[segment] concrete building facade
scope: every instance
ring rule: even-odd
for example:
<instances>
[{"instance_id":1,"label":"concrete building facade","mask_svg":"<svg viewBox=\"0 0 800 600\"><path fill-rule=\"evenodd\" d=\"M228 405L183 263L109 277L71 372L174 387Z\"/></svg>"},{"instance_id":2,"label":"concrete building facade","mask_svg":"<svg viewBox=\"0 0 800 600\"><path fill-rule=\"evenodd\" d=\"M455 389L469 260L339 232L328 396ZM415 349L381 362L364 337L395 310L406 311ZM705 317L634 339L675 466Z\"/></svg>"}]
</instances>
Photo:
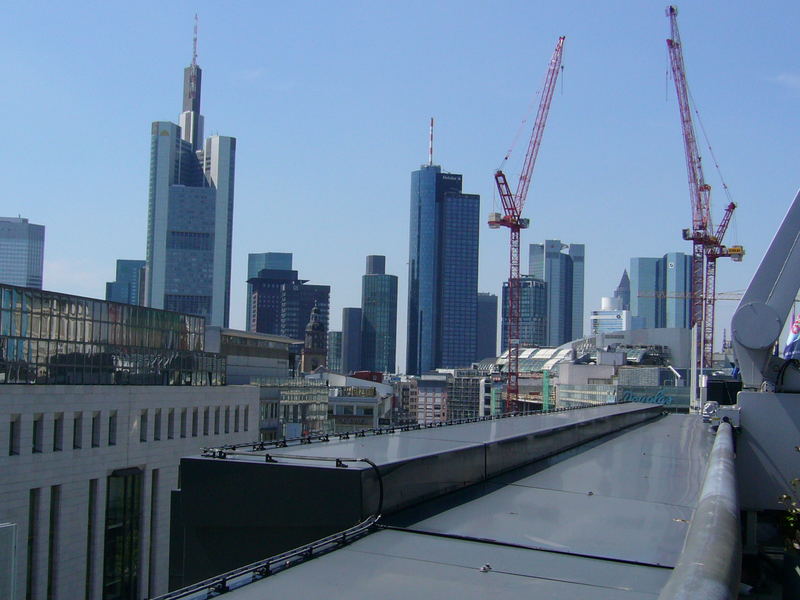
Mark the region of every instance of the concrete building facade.
<instances>
[{"instance_id":1,"label":"concrete building facade","mask_svg":"<svg viewBox=\"0 0 800 600\"><path fill-rule=\"evenodd\" d=\"M178 487L178 464L181 456L198 453L202 446L255 439L258 432L258 388L253 386L212 387L124 386L0 386L0 470L3 474L0 486L0 521L17 524L16 591L11 600L58 598L139 598L159 595L168 592L170 493Z\"/></svg>"}]
</instances>

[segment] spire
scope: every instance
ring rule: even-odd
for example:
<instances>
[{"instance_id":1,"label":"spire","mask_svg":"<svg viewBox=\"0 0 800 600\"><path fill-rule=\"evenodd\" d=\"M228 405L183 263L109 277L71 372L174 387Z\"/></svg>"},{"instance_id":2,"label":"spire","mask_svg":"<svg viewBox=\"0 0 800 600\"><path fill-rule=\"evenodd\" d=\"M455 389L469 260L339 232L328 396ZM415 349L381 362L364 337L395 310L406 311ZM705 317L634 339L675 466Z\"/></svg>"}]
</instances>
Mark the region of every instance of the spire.
<instances>
[{"instance_id":1,"label":"spire","mask_svg":"<svg viewBox=\"0 0 800 600\"><path fill-rule=\"evenodd\" d=\"M202 71L197 63L198 23L198 17L195 13L193 34L192 63L184 69L183 104L181 118L182 138L191 143L194 150L202 148L203 129L202 118L200 114L201 87Z\"/></svg>"},{"instance_id":2,"label":"spire","mask_svg":"<svg viewBox=\"0 0 800 600\"><path fill-rule=\"evenodd\" d=\"M192 64L193 68L197 66L197 45L198 23L198 16L195 12L194 21L193 46Z\"/></svg>"},{"instance_id":3,"label":"spire","mask_svg":"<svg viewBox=\"0 0 800 600\"><path fill-rule=\"evenodd\" d=\"M434 119L435 118L431 117L430 122L429 145L429 159L428 166L433 166L433 152L434 130Z\"/></svg>"}]
</instances>

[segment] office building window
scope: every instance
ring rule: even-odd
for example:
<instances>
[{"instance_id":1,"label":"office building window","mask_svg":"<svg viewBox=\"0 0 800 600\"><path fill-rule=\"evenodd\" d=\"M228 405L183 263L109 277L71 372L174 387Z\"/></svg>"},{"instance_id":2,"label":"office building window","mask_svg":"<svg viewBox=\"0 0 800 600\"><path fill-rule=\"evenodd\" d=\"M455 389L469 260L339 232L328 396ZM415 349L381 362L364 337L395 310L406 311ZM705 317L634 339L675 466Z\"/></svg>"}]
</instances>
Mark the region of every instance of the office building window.
<instances>
[{"instance_id":1,"label":"office building window","mask_svg":"<svg viewBox=\"0 0 800 600\"><path fill-rule=\"evenodd\" d=\"M187 438L187 408L182 408L180 415L180 438Z\"/></svg>"},{"instance_id":2,"label":"office building window","mask_svg":"<svg viewBox=\"0 0 800 600\"><path fill-rule=\"evenodd\" d=\"M91 442L91 446L95 448L100 446L100 441L101 415L100 411L95 411L92 416Z\"/></svg>"},{"instance_id":3,"label":"office building window","mask_svg":"<svg viewBox=\"0 0 800 600\"><path fill-rule=\"evenodd\" d=\"M156 409L154 415L154 421L153 426L154 432L153 439L157 441L161 439L161 409Z\"/></svg>"},{"instance_id":4,"label":"office building window","mask_svg":"<svg viewBox=\"0 0 800 600\"><path fill-rule=\"evenodd\" d=\"M62 451L63 447L64 423L64 417L63 413L56 413L54 416L54 424L53 447L53 452Z\"/></svg>"},{"instance_id":5,"label":"office building window","mask_svg":"<svg viewBox=\"0 0 800 600\"><path fill-rule=\"evenodd\" d=\"M9 423L9 455L18 455L20 452L20 437L21 415L17 414L18 415L11 415Z\"/></svg>"},{"instance_id":6,"label":"office building window","mask_svg":"<svg viewBox=\"0 0 800 600\"><path fill-rule=\"evenodd\" d=\"M245 406L244 411L244 423L243 427L244 431L248 431L249 427L249 406Z\"/></svg>"},{"instance_id":7,"label":"office building window","mask_svg":"<svg viewBox=\"0 0 800 600\"><path fill-rule=\"evenodd\" d=\"M210 408L206 407L204 410L203 419L203 435L205 436L209 435L210 417Z\"/></svg>"},{"instance_id":8,"label":"office building window","mask_svg":"<svg viewBox=\"0 0 800 600\"><path fill-rule=\"evenodd\" d=\"M167 419L167 439L174 439L174 434L175 420L174 409L169 409Z\"/></svg>"},{"instance_id":9,"label":"office building window","mask_svg":"<svg viewBox=\"0 0 800 600\"><path fill-rule=\"evenodd\" d=\"M148 413L147 409L142 409L140 415L140 442L146 442L147 440Z\"/></svg>"},{"instance_id":10,"label":"office building window","mask_svg":"<svg viewBox=\"0 0 800 600\"><path fill-rule=\"evenodd\" d=\"M88 509L87 522L86 571L85 578L86 600L90 600L94 599L93 588L95 561L95 535L97 512L97 501L98 479L90 479L89 484Z\"/></svg>"},{"instance_id":11,"label":"office building window","mask_svg":"<svg viewBox=\"0 0 800 600\"><path fill-rule=\"evenodd\" d=\"M83 421L82 412L75 412L73 416L73 449L78 449L82 448L82 444L83 426L82 428Z\"/></svg>"},{"instance_id":12,"label":"office building window","mask_svg":"<svg viewBox=\"0 0 800 600\"><path fill-rule=\"evenodd\" d=\"M26 600L34 598L36 590L39 586L39 582L37 566L37 560L39 545L39 519L40 489L36 488L30 490L29 499L27 550Z\"/></svg>"},{"instance_id":13,"label":"office building window","mask_svg":"<svg viewBox=\"0 0 800 600\"><path fill-rule=\"evenodd\" d=\"M112 411L109 416L108 444L110 446L116 445L117 437L117 411Z\"/></svg>"},{"instance_id":14,"label":"office building window","mask_svg":"<svg viewBox=\"0 0 800 600\"><path fill-rule=\"evenodd\" d=\"M198 433L199 412L197 408L193 408L192 413L192 437L197 437Z\"/></svg>"},{"instance_id":15,"label":"office building window","mask_svg":"<svg viewBox=\"0 0 800 600\"><path fill-rule=\"evenodd\" d=\"M239 432L240 422L240 408L238 405L235 407L234 418L234 432Z\"/></svg>"},{"instance_id":16,"label":"office building window","mask_svg":"<svg viewBox=\"0 0 800 600\"><path fill-rule=\"evenodd\" d=\"M230 431L230 408L226 406L225 408L224 417L224 433L228 434Z\"/></svg>"},{"instance_id":17,"label":"office building window","mask_svg":"<svg viewBox=\"0 0 800 600\"><path fill-rule=\"evenodd\" d=\"M48 551L47 590L47 596L48 600L55 598L55 586L57 577L59 541L61 485L51 486Z\"/></svg>"},{"instance_id":18,"label":"office building window","mask_svg":"<svg viewBox=\"0 0 800 600\"><path fill-rule=\"evenodd\" d=\"M32 453L41 453L43 449L44 419L43 414L39 413L34 416L32 432Z\"/></svg>"},{"instance_id":19,"label":"office building window","mask_svg":"<svg viewBox=\"0 0 800 600\"><path fill-rule=\"evenodd\" d=\"M138 578L140 539L142 471L138 468L129 468L116 471L107 479L105 534L104 555L103 600L122 600L138 597Z\"/></svg>"},{"instance_id":20,"label":"office building window","mask_svg":"<svg viewBox=\"0 0 800 600\"><path fill-rule=\"evenodd\" d=\"M216 407L214 413L214 433L215 435L219 435L220 431L220 407Z\"/></svg>"}]
</instances>

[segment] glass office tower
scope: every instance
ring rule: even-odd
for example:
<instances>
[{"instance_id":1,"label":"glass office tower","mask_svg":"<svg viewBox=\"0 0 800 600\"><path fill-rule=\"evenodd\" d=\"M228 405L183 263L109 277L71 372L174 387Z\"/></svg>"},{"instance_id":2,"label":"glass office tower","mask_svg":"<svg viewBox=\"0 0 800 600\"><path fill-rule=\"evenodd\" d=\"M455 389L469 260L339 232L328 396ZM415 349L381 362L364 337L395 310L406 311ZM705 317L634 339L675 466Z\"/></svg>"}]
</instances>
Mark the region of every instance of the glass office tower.
<instances>
[{"instance_id":1,"label":"glass office tower","mask_svg":"<svg viewBox=\"0 0 800 600\"><path fill-rule=\"evenodd\" d=\"M395 373L397 300L398 277L385 274L385 256L367 256L367 272L362 278L361 370Z\"/></svg>"},{"instance_id":2,"label":"glass office tower","mask_svg":"<svg viewBox=\"0 0 800 600\"><path fill-rule=\"evenodd\" d=\"M480 196L462 193L462 175L443 173L439 165L425 165L412 173L411 185L407 357L406 370L408 374L419 374L435 368L449 368L469 366L476 355L478 256Z\"/></svg>"},{"instance_id":3,"label":"glass office tower","mask_svg":"<svg viewBox=\"0 0 800 600\"><path fill-rule=\"evenodd\" d=\"M545 244L529 244L529 275L541 280L547 284L547 335L546 345L557 346L582 337L583 333L585 245L581 244L564 244L559 240L545 240Z\"/></svg>"},{"instance_id":4,"label":"glass office tower","mask_svg":"<svg viewBox=\"0 0 800 600\"><path fill-rule=\"evenodd\" d=\"M0 217L0 283L41 289L43 281L43 265L45 226L32 224L25 218Z\"/></svg>"},{"instance_id":5,"label":"glass office tower","mask_svg":"<svg viewBox=\"0 0 800 600\"><path fill-rule=\"evenodd\" d=\"M145 304L150 307L205 316L210 325L229 327L231 259L236 138L212 135L203 141L203 118L200 114L201 71L194 61L185 73L183 111L180 116L180 124L161 121L152 123L145 293Z\"/></svg>"},{"instance_id":6,"label":"glass office tower","mask_svg":"<svg viewBox=\"0 0 800 600\"><path fill-rule=\"evenodd\" d=\"M632 315L641 318L642 328L690 328L691 310L691 256L680 252L666 253L662 258L638 257L630 259L630 306Z\"/></svg>"}]
</instances>

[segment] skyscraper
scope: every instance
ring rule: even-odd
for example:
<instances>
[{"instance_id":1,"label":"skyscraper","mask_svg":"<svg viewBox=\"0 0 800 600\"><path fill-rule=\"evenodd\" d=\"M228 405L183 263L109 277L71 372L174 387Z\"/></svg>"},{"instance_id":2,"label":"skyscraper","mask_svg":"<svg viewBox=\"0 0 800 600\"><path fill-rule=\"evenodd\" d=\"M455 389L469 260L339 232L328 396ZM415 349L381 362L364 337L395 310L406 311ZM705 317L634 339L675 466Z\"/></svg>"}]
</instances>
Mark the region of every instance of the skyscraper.
<instances>
[{"instance_id":1,"label":"skyscraper","mask_svg":"<svg viewBox=\"0 0 800 600\"><path fill-rule=\"evenodd\" d=\"M32 224L25 218L0 217L0 282L12 285L41 289L43 284L43 265L45 226Z\"/></svg>"},{"instance_id":2,"label":"skyscraper","mask_svg":"<svg viewBox=\"0 0 800 600\"><path fill-rule=\"evenodd\" d=\"M320 318L327 332L329 320L329 308L330 286L324 285L309 285L306 280L299 280L297 270L277 269L262 269L256 277L247 280L252 289L252 300L251 321L248 327L250 331L280 335L299 340L303 339L305 327L309 320L313 306L317 305ZM282 259L277 262L269 263L278 266L292 266Z\"/></svg>"},{"instance_id":3,"label":"skyscraper","mask_svg":"<svg viewBox=\"0 0 800 600\"><path fill-rule=\"evenodd\" d=\"M292 267L292 253L266 252L268 253L252 253L248 254L248 259L246 311L246 318L245 325L248 331L256 331L255 327L252 323L253 315L252 299L253 287L249 280L259 276L259 272L265 269L291 271Z\"/></svg>"},{"instance_id":4,"label":"skyscraper","mask_svg":"<svg viewBox=\"0 0 800 600\"><path fill-rule=\"evenodd\" d=\"M361 308L351 307L347 307L342 309L342 372L346 374L355 371L361 370L361 344L362 336L361 332L362 320L362 312Z\"/></svg>"},{"instance_id":5,"label":"skyscraper","mask_svg":"<svg viewBox=\"0 0 800 600\"><path fill-rule=\"evenodd\" d=\"M545 244L529 244L529 274L547 283L547 346L557 346L583 336L584 276L585 245L581 244L562 244L561 240L545 240ZM561 251L567 248L567 254Z\"/></svg>"},{"instance_id":6,"label":"skyscraper","mask_svg":"<svg viewBox=\"0 0 800 600\"><path fill-rule=\"evenodd\" d=\"M620 282L614 292L613 297L619 299L620 303L620 310L630 310L630 281L627 270L624 270Z\"/></svg>"},{"instance_id":7,"label":"skyscraper","mask_svg":"<svg viewBox=\"0 0 800 600\"><path fill-rule=\"evenodd\" d=\"M520 280L520 347L539 347L548 345L547 328L547 283L530 275L523 275ZM503 282L502 297L503 304L502 315L501 347L503 352L508 349L508 281Z\"/></svg>"},{"instance_id":8,"label":"skyscraper","mask_svg":"<svg viewBox=\"0 0 800 600\"><path fill-rule=\"evenodd\" d=\"M497 356L497 319L498 297L494 294L479 291L477 301L477 331L476 352L475 361Z\"/></svg>"},{"instance_id":9,"label":"skyscraper","mask_svg":"<svg viewBox=\"0 0 800 600\"><path fill-rule=\"evenodd\" d=\"M296 281L300 281L296 270L277 269L261 269L257 276L248 279L248 286L251 290L251 317L247 330L262 333L282 335L281 326L281 291L283 284ZM300 282L305 284L305 279Z\"/></svg>"},{"instance_id":10,"label":"skyscraper","mask_svg":"<svg viewBox=\"0 0 800 600\"><path fill-rule=\"evenodd\" d=\"M116 277L115 282L106 282L106 300L111 301L137 305L142 305L141 287L144 277L146 261L142 260L126 260L120 259L116 261Z\"/></svg>"},{"instance_id":11,"label":"skyscraper","mask_svg":"<svg viewBox=\"0 0 800 600\"><path fill-rule=\"evenodd\" d=\"M395 373L397 304L398 277L385 274L385 256L367 256L367 266L366 273L362 278L361 367L364 370L391 373Z\"/></svg>"},{"instance_id":12,"label":"skyscraper","mask_svg":"<svg viewBox=\"0 0 800 600\"><path fill-rule=\"evenodd\" d=\"M196 61L196 53L184 73L183 110L180 116L180 125L163 121L152 123L145 299L146 306L205 316L208 324L227 327L229 319L231 256L236 138L214 135L203 140L203 118L200 112L201 84L201 70Z\"/></svg>"},{"instance_id":13,"label":"skyscraper","mask_svg":"<svg viewBox=\"0 0 800 600\"><path fill-rule=\"evenodd\" d=\"M478 195L462 193L462 175L442 172L441 166L428 164L413 172L411 182L407 358L406 369L409 374L419 374L435 368L467 367L474 359L476 354L479 217L480 199Z\"/></svg>"},{"instance_id":14,"label":"skyscraper","mask_svg":"<svg viewBox=\"0 0 800 600\"><path fill-rule=\"evenodd\" d=\"M310 322L312 310L316 308L315 317L315 322L319 322L327 333L329 322L329 308L330 286L326 285L307 284L303 279L284 283L281 287L281 326L280 335L296 339L304 339L306 325ZM327 343L327 336L318 341L324 351Z\"/></svg>"},{"instance_id":15,"label":"skyscraper","mask_svg":"<svg viewBox=\"0 0 800 600\"><path fill-rule=\"evenodd\" d=\"M691 256L683 253L666 253L662 258L635 257L630 260L630 285L631 315L641 320L641 326L645 328L689 328L691 313L690 309L691 295Z\"/></svg>"},{"instance_id":16,"label":"skyscraper","mask_svg":"<svg viewBox=\"0 0 800 600\"><path fill-rule=\"evenodd\" d=\"M332 372L341 373L342 369L342 331L329 331L327 341L327 366Z\"/></svg>"}]
</instances>

